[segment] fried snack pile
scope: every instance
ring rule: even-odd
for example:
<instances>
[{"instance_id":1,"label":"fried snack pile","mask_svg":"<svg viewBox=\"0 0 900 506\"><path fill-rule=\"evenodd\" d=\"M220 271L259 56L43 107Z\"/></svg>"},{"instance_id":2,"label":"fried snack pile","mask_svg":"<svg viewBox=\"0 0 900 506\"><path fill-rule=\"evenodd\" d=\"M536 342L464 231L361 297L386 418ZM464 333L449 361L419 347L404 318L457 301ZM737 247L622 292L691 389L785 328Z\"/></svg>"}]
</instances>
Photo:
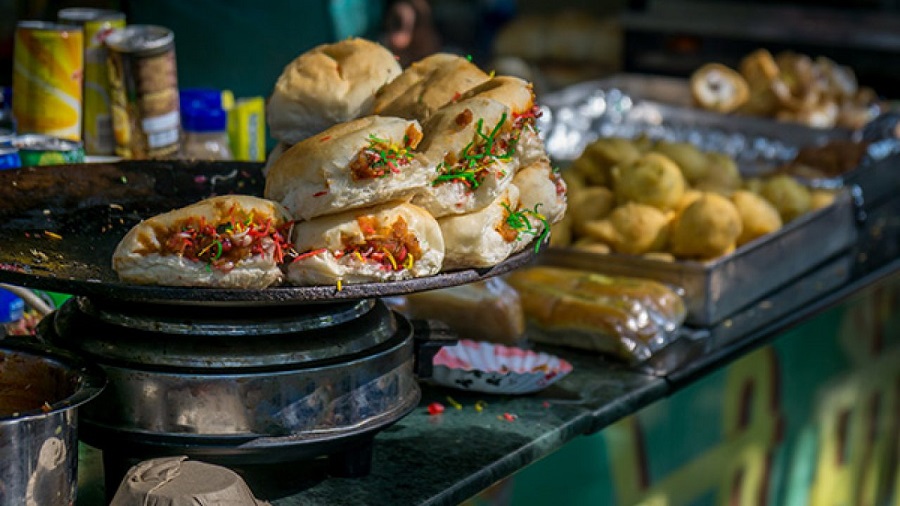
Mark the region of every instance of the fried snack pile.
<instances>
[{"instance_id":1,"label":"fried snack pile","mask_svg":"<svg viewBox=\"0 0 900 506\"><path fill-rule=\"evenodd\" d=\"M878 98L871 88L859 86L854 71L820 55L814 59L807 55L789 51L782 52L774 56L767 49L759 49L741 59L738 70L716 63L706 64L695 71L690 78L691 92L696 104L702 108L723 113L733 113L770 117L785 121L801 123L811 127L822 128L843 127L853 129L862 127L878 113Z\"/></svg>"},{"instance_id":2,"label":"fried snack pile","mask_svg":"<svg viewBox=\"0 0 900 506\"><path fill-rule=\"evenodd\" d=\"M686 259L705 261L717 258L752 240L780 229L783 225L810 211L829 205L834 200L834 191L809 188L786 174L775 174L763 178L743 179L735 161L722 153L702 151L692 144L642 139L602 138L592 142L563 174L569 189L569 215L553 229L551 245L573 247L599 253L621 253L665 260Z\"/></svg>"}]
</instances>

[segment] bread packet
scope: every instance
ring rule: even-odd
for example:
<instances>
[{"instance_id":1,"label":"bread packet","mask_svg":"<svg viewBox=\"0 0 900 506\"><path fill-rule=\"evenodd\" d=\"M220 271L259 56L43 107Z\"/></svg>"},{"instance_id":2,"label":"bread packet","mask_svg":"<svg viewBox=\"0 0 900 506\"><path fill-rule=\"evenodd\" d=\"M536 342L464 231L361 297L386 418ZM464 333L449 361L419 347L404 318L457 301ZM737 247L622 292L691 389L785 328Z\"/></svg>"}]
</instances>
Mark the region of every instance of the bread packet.
<instances>
[{"instance_id":1,"label":"bread packet","mask_svg":"<svg viewBox=\"0 0 900 506\"><path fill-rule=\"evenodd\" d=\"M401 297L386 298L388 305L408 318L428 320L439 320L445 323L459 338L503 344L514 344L523 338L525 327L525 318L518 292L501 278L497 277L464 285L416 293Z\"/></svg>"},{"instance_id":2,"label":"bread packet","mask_svg":"<svg viewBox=\"0 0 900 506\"><path fill-rule=\"evenodd\" d=\"M547 266L538 266L521 269L508 275L505 279L519 292L528 325L527 336L533 341L576 348L608 354L632 363L644 362L675 339L686 316L686 309L683 299L674 289L656 281L640 278L608 276L587 271Z\"/></svg>"}]
</instances>

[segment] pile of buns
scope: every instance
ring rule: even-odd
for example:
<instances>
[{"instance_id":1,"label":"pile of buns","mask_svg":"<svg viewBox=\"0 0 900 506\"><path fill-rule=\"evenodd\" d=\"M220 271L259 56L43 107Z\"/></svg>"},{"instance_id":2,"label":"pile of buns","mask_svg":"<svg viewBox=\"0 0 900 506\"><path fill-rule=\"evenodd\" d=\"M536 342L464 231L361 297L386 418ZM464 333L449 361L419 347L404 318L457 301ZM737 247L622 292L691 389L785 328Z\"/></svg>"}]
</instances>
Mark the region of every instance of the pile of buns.
<instances>
[{"instance_id":1,"label":"pile of buns","mask_svg":"<svg viewBox=\"0 0 900 506\"><path fill-rule=\"evenodd\" d=\"M571 246L596 252L640 255L661 260L685 259L706 261L728 254L740 246L779 229L786 223L806 213L830 204L834 198L833 190L809 188L786 174L775 174L762 178L743 178L734 159L722 153L706 152L689 143L611 137L594 140L564 173L570 193L570 213L554 230L553 245Z\"/></svg>"},{"instance_id":2,"label":"pile of buns","mask_svg":"<svg viewBox=\"0 0 900 506\"><path fill-rule=\"evenodd\" d=\"M741 59L737 70L718 63L706 64L695 71L690 79L692 97L698 106L718 112L770 117L820 128L844 127L854 129L861 128L878 114L878 98L871 88L859 86L854 71L823 56L814 59L807 55L789 51L782 52L774 56L767 49L759 49Z\"/></svg>"},{"instance_id":3,"label":"pile of buns","mask_svg":"<svg viewBox=\"0 0 900 506\"><path fill-rule=\"evenodd\" d=\"M313 48L286 65L266 106L270 130L279 143L263 170L267 181L263 197L220 197L146 220L129 232L114 255L113 265L123 281L172 285L261 288L284 282L297 286L392 281L433 275L442 271L495 265L520 250L546 241L552 224L562 219L567 207L567 188L552 166L534 124L539 112L530 82L517 78L487 74L464 57L442 53L431 55L402 69L392 53L375 42L356 38ZM243 272L250 264L262 269L265 274ZM202 223L191 221L191 214L202 217ZM248 253L239 259L236 250Z\"/></svg>"}]
</instances>

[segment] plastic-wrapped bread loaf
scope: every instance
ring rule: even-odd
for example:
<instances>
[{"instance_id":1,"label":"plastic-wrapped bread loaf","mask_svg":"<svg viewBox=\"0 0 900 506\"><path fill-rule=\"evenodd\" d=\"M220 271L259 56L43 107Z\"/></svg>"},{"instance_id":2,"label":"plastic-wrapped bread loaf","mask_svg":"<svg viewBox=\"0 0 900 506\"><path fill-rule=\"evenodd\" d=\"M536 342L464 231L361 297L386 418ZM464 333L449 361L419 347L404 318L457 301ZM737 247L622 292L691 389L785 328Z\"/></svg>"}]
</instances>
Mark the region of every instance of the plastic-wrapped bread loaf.
<instances>
[{"instance_id":1,"label":"plastic-wrapped bread loaf","mask_svg":"<svg viewBox=\"0 0 900 506\"><path fill-rule=\"evenodd\" d=\"M525 318L518 292L501 278L491 278L486 280L464 285L416 293L405 296L387 299L388 304L409 318L418 319L431 319L443 321L459 338L486 341L502 344L514 344L523 337L525 329Z\"/></svg>"},{"instance_id":2,"label":"plastic-wrapped bread loaf","mask_svg":"<svg viewBox=\"0 0 900 506\"><path fill-rule=\"evenodd\" d=\"M671 341L685 319L686 309L683 300L674 290L659 282L638 278L606 276L586 271L545 266L538 266L519 270L507 276L507 280L519 293L529 326L527 334L530 339L551 344L574 347L613 355L631 362L644 361Z\"/></svg>"}]
</instances>

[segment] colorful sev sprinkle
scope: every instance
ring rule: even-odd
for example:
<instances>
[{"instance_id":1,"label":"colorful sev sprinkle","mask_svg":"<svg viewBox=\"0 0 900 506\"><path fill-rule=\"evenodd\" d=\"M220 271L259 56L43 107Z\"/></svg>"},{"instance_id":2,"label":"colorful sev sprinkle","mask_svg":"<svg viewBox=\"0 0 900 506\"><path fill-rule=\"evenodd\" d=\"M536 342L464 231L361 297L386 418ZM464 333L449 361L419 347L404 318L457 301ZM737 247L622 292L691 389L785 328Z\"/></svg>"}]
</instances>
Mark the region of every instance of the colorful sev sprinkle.
<instances>
[{"instance_id":1,"label":"colorful sev sprinkle","mask_svg":"<svg viewBox=\"0 0 900 506\"><path fill-rule=\"evenodd\" d=\"M481 413L487 405L487 403L483 401L479 400L475 402L474 407L475 411Z\"/></svg>"},{"instance_id":2,"label":"colorful sev sprinkle","mask_svg":"<svg viewBox=\"0 0 900 506\"><path fill-rule=\"evenodd\" d=\"M45 230L44 235L49 238L57 240L61 240L62 236L53 232Z\"/></svg>"},{"instance_id":3,"label":"colorful sev sprinkle","mask_svg":"<svg viewBox=\"0 0 900 506\"><path fill-rule=\"evenodd\" d=\"M45 401L41 407L41 410L46 413L52 411L52 407L49 403Z\"/></svg>"},{"instance_id":4,"label":"colorful sev sprinkle","mask_svg":"<svg viewBox=\"0 0 900 506\"><path fill-rule=\"evenodd\" d=\"M343 286L342 283L342 279L340 278L338 278L336 282L336 287L338 292L342 291Z\"/></svg>"},{"instance_id":5,"label":"colorful sev sprinkle","mask_svg":"<svg viewBox=\"0 0 900 506\"><path fill-rule=\"evenodd\" d=\"M447 395L446 399L449 404L453 407L458 410L462 410L463 406L458 402L451 397Z\"/></svg>"},{"instance_id":6,"label":"colorful sev sprinkle","mask_svg":"<svg viewBox=\"0 0 900 506\"><path fill-rule=\"evenodd\" d=\"M328 193L327 190L323 190L315 193L313 193L313 197L320 197L325 195Z\"/></svg>"},{"instance_id":7,"label":"colorful sev sprinkle","mask_svg":"<svg viewBox=\"0 0 900 506\"><path fill-rule=\"evenodd\" d=\"M427 408L429 415L433 415L431 416L442 414L446 408L440 403L436 402L433 402L429 404Z\"/></svg>"},{"instance_id":8,"label":"colorful sev sprinkle","mask_svg":"<svg viewBox=\"0 0 900 506\"><path fill-rule=\"evenodd\" d=\"M533 226L528 218L530 216L540 220L544 225L543 229L535 246L535 253L539 252L540 246L547 238L550 232L550 225L546 217L537 211L542 204L538 202L533 209L528 209L513 211L507 203L501 203L508 214L506 220L509 227L520 234L524 233L534 236L538 235L537 229Z\"/></svg>"},{"instance_id":9,"label":"colorful sev sprinkle","mask_svg":"<svg viewBox=\"0 0 900 506\"><path fill-rule=\"evenodd\" d=\"M515 152L516 143L515 139L506 139L499 135L501 129L506 122L507 116L504 112L495 127L487 129L482 118L477 121L475 132L477 138L468 144L454 157L446 159L437 165L436 169L439 175L430 183L434 186L453 181L463 183L471 190L475 190L479 187L490 172L490 168L495 162L502 161L506 162L511 160ZM504 175L498 174L499 178Z\"/></svg>"},{"instance_id":10,"label":"colorful sev sprinkle","mask_svg":"<svg viewBox=\"0 0 900 506\"><path fill-rule=\"evenodd\" d=\"M506 412L502 414L504 415L498 415L498 420L503 420L509 422L515 422L518 418L519 417L515 414Z\"/></svg>"},{"instance_id":11,"label":"colorful sev sprinkle","mask_svg":"<svg viewBox=\"0 0 900 506\"><path fill-rule=\"evenodd\" d=\"M548 401L544 401L542 404L542 406L546 409L550 407L550 403Z\"/></svg>"}]
</instances>

